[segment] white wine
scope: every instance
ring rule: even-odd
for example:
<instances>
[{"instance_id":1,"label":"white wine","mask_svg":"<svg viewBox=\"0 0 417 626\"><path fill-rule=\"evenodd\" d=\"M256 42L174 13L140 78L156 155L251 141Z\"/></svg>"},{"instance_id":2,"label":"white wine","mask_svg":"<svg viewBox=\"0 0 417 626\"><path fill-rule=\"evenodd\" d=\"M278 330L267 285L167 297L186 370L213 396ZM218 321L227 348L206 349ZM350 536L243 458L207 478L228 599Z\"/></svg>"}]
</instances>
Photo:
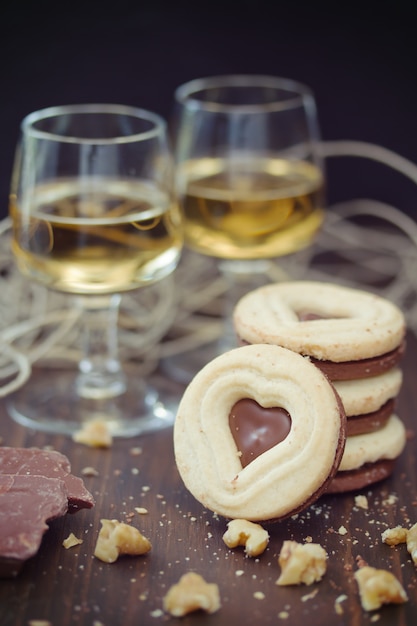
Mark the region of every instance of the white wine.
<instances>
[{"instance_id":1,"label":"white wine","mask_svg":"<svg viewBox=\"0 0 417 626\"><path fill-rule=\"evenodd\" d=\"M182 246L183 235L181 218L178 206L162 192L152 187L147 182L103 179L98 180L68 179L37 187L29 197L23 199L20 205L13 195L10 201L10 212L14 229L13 250L20 270L26 275L54 289L66 292L82 294L104 294L126 291L157 280L169 274L177 264Z\"/></svg>"},{"instance_id":2,"label":"white wine","mask_svg":"<svg viewBox=\"0 0 417 626\"><path fill-rule=\"evenodd\" d=\"M323 175L319 168L311 163L273 158L246 159L240 158L226 160L222 159L206 158L184 163L178 173L179 192L185 219L185 242L191 248L201 253L228 259L242 259L269 258L291 253L310 244L323 220Z\"/></svg>"}]
</instances>

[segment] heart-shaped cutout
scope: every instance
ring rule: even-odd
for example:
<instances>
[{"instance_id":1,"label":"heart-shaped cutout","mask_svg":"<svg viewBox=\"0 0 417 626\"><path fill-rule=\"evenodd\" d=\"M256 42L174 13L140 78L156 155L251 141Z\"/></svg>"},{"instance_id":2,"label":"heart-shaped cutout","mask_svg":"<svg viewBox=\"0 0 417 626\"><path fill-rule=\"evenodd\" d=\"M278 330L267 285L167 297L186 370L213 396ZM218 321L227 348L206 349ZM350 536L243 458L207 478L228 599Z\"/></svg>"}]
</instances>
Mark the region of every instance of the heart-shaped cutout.
<instances>
[{"instance_id":1,"label":"heart-shaped cutout","mask_svg":"<svg viewBox=\"0 0 417 626\"><path fill-rule=\"evenodd\" d=\"M244 398L235 403L229 414L229 427L241 455L240 459L243 468L256 458L279 443L285 440L291 430L291 416L283 407L264 408L251 398Z\"/></svg>"}]
</instances>

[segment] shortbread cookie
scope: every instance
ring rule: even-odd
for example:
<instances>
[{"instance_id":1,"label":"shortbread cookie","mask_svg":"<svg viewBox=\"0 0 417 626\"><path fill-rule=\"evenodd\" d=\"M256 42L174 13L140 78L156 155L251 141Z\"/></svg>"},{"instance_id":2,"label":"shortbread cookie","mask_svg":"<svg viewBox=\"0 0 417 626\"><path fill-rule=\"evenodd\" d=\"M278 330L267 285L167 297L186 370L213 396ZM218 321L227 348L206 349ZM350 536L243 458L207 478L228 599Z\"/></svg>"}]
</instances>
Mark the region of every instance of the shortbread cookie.
<instances>
[{"instance_id":1,"label":"shortbread cookie","mask_svg":"<svg viewBox=\"0 0 417 626\"><path fill-rule=\"evenodd\" d=\"M374 431L384 426L394 411L396 398L401 388L403 377L402 371L398 366L377 376L360 380L332 381L334 386L342 401L347 418L347 437Z\"/></svg>"},{"instance_id":2,"label":"shortbread cookie","mask_svg":"<svg viewBox=\"0 0 417 626\"><path fill-rule=\"evenodd\" d=\"M403 450L406 442L406 431L403 423L394 413L384 427L374 432L368 433L347 438L345 449L338 471L347 471L357 469L367 463L372 463L384 459L392 460L397 458Z\"/></svg>"},{"instance_id":3,"label":"shortbread cookie","mask_svg":"<svg viewBox=\"0 0 417 626\"><path fill-rule=\"evenodd\" d=\"M406 328L404 316L398 307L382 297L360 290L329 283L310 281L294 281L267 285L248 293L237 303L234 313L234 323L237 335L242 342L251 344L262 343L279 345L322 362L343 363L352 370L348 378L358 378L375 375L393 367L401 357ZM359 373L353 368L361 365L356 362L371 359ZM326 372L331 380L339 379L339 375Z\"/></svg>"},{"instance_id":4,"label":"shortbread cookie","mask_svg":"<svg viewBox=\"0 0 417 626\"><path fill-rule=\"evenodd\" d=\"M176 464L185 485L198 501L211 510L227 518L242 518L252 521L268 521L284 518L304 508L318 498L335 475L344 452L346 417L339 397L324 374L306 359L292 351L274 345L253 345L234 349L209 362L192 380L181 399L174 427L174 444Z\"/></svg>"},{"instance_id":5,"label":"shortbread cookie","mask_svg":"<svg viewBox=\"0 0 417 626\"><path fill-rule=\"evenodd\" d=\"M403 377L402 371L398 366L377 376L361 379L341 381L332 381L343 403L347 417L370 413L376 411L382 407L388 400L396 398L401 388Z\"/></svg>"}]
</instances>

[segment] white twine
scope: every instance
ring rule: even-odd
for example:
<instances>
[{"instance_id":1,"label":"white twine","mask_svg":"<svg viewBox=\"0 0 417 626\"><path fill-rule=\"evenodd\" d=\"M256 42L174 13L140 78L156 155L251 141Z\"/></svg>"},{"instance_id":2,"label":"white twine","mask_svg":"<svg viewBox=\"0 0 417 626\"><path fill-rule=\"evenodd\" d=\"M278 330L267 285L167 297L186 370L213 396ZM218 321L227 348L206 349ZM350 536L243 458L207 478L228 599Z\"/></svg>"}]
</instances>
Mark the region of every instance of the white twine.
<instances>
[{"instance_id":1,"label":"white twine","mask_svg":"<svg viewBox=\"0 0 417 626\"><path fill-rule=\"evenodd\" d=\"M313 245L304 251L273 261L265 279L273 283L289 277L330 281L371 290L396 303L404 312L409 328L417 333L417 222L395 207L369 199L358 199L331 206L327 210L325 222ZM201 256L185 250L178 268L173 275L154 285L123 295L119 318L120 357L124 363L139 365L143 374L154 372L162 358L181 354L217 339L225 329L220 315L222 301L229 287L213 259ZM0 398L24 385L31 373L32 365L41 359L47 365L71 365L79 361L78 329L79 311L72 303L71 297L50 291L25 279L16 268L11 252L11 219L6 217L0 224ZM321 143L321 154L326 158L345 156L368 158L382 163L404 175L417 185L417 166L397 154L379 146L361 142L338 141Z\"/></svg>"}]
</instances>

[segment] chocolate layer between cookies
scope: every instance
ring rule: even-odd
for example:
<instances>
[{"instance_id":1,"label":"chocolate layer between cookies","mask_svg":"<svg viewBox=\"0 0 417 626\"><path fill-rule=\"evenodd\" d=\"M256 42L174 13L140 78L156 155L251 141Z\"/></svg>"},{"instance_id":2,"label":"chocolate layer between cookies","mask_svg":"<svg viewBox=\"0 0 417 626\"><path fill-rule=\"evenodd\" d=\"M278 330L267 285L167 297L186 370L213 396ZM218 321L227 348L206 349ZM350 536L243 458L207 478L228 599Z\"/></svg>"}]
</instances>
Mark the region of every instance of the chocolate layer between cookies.
<instances>
[{"instance_id":1,"label":"chocolate layer between cookies","mask_svg":"<svg viewBox=\"0 0 417 626\"><path fill-rule=\"evenodd\" d=\"M367 463L355 470L346 471L342 472L338 472L326 489L326 494L332 494L345 493L351 491L357 491L388 478L393 472L395 468L395 461L384 459L371 463Z\"/></svg>"}]
</instances>

